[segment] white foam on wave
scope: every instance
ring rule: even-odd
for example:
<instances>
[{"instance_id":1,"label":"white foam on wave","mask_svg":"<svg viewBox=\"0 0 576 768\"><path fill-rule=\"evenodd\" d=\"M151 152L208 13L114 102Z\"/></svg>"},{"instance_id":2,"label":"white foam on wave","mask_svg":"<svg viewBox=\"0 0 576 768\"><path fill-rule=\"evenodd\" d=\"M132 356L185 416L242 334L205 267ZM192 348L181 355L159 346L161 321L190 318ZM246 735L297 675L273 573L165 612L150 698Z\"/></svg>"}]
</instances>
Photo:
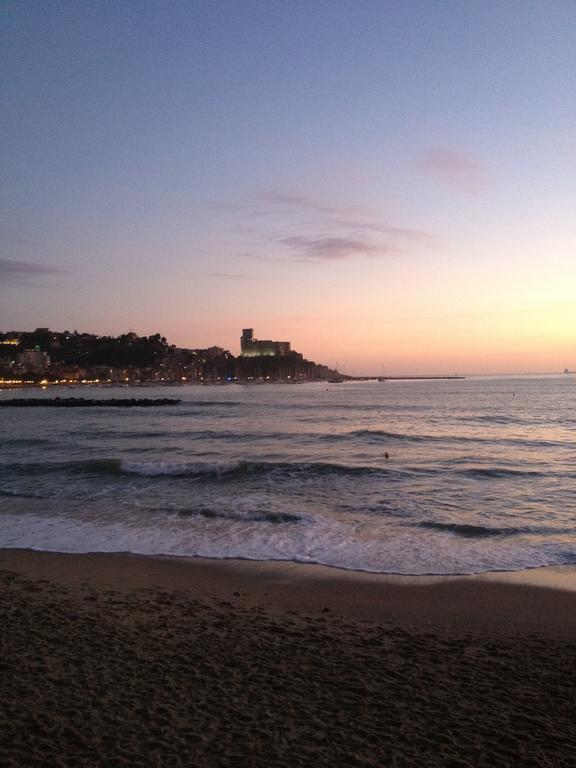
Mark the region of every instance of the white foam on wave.
<instances>
[{"instance_id":1,"label":"white foam on wave","mask_svg":"<svg viewBox=\"0 0 576 768\"><path fill-rule=\"evenodd\" d=\"M348 524L319 516L305 524L272 525L252 520L232 523L224 518L214 519L196 518L178 519L172 516L161 524L157 518L120 520L115 516L89 520L72 514L42 515L26 513L5 516L0 539L0 546L67 552L126 552L145 555L160 555L225 559L277 560L327 565L351 570L409 575L452 575L493 571L510 571L576 562L576 551L561 537L539 545L527 538L492 540L489 547L483 541L415 531L400 533L379 541L367 541L356 536Z\"/></svg>"},{"instance_id":2,"label":"white foam on wave","mask_svg":"<svg viewBox=\"0 0 576 768\"><path fill-rule=\"evenodd\" d=\"M241 461L216 462L131 462L122 460L120 464L121 471L126 473L149 477L164 476L222 475L237 471L244 465Z\"/></svg>"}]
</instances>

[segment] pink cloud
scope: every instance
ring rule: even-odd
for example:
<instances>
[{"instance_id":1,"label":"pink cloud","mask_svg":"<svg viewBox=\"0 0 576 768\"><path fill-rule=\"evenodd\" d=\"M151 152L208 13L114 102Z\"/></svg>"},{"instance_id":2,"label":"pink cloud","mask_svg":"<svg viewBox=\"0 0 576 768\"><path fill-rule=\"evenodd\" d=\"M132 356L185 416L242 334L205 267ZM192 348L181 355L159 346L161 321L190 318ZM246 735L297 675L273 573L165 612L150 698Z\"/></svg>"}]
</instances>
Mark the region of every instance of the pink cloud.
<instances>
[{"instance_id":1,"label":"pink cloud","mask_svg":"<svg viewBox=\"0 0 576 768\"><path fill-rule=\"evenodd\" d=\"M248 250L237 254L244 257L326 263L353 259L386 257L408 253L412 250L435 245L437 240L434 234L417 228L399 226L382 219L378 212L363 205L334 205L294 191L272 189L251 201L239 203L237 209L234 203L224 203L221 209L224 214L235 213L242 218L242 222L233 224L235 234L252 241ZM267 251L266 256L261 252L265 246ZM278 253L278 244L283 250Z\"/></svg>"}]
</instances>

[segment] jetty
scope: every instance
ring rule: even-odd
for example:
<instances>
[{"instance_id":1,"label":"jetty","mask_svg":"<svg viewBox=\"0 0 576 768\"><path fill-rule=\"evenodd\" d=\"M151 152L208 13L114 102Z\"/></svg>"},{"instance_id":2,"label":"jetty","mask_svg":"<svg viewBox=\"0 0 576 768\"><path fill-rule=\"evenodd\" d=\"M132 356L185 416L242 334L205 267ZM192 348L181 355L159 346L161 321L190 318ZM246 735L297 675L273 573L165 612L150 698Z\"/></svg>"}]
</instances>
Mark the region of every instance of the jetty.
<instances>
[{"instance_id":1,"label":"jetty","mask_svg":"<svg viewBox=\"0 0 576 768\"><path fill-rule=\"evenodd\" d=\"M381 376L377 377L378 381L383 382L397 380L462 380L466 378L461 375L420 375L418 376Z\"/></svg>"}]
</instances>

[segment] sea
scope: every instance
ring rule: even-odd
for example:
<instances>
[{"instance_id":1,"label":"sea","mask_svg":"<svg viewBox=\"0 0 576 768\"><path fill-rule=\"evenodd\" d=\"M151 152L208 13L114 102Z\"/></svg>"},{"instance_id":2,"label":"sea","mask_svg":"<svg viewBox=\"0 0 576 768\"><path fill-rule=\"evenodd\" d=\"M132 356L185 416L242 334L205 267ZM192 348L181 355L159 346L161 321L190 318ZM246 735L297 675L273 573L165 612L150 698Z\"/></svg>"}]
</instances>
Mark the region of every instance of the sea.
<instances>
[{"instance_id":1,"label":"sea","mask_svg":"<svg viewBox=\"0 0 576 768\"><path fill-rule=\"evenodd\" d=\"M0 397L177 397L182 401L173 407L0 408L0 547L70 552L118 552L221 559L234 558L315 563L351 570L396 574L466 574L576 563L576 376L473 377L460 380L400 380L363 382L119 388L90 388L0 391Z\"/></svg>"}]
</instances>

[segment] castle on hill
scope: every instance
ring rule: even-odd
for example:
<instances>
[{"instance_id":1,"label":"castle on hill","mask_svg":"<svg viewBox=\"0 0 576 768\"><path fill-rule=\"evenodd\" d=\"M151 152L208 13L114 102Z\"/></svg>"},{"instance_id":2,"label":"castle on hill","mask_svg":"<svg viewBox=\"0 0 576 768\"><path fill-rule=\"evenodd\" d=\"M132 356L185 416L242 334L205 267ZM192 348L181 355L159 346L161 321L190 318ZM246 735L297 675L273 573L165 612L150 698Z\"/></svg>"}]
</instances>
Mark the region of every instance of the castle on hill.
<instances>
[{"instance_id":1,"label":"castle on hill","mask_svg":"<svg viewBox=\"0 0 576 768\"><path fill-rule=\"evenodd\" d=\"M290 342L285 341L259 340L254 337L254 332L252 328L243 329L240 341L242 357L266 357L285 356L290 354L291 350Z\"/></svg>"}]
</instances>

